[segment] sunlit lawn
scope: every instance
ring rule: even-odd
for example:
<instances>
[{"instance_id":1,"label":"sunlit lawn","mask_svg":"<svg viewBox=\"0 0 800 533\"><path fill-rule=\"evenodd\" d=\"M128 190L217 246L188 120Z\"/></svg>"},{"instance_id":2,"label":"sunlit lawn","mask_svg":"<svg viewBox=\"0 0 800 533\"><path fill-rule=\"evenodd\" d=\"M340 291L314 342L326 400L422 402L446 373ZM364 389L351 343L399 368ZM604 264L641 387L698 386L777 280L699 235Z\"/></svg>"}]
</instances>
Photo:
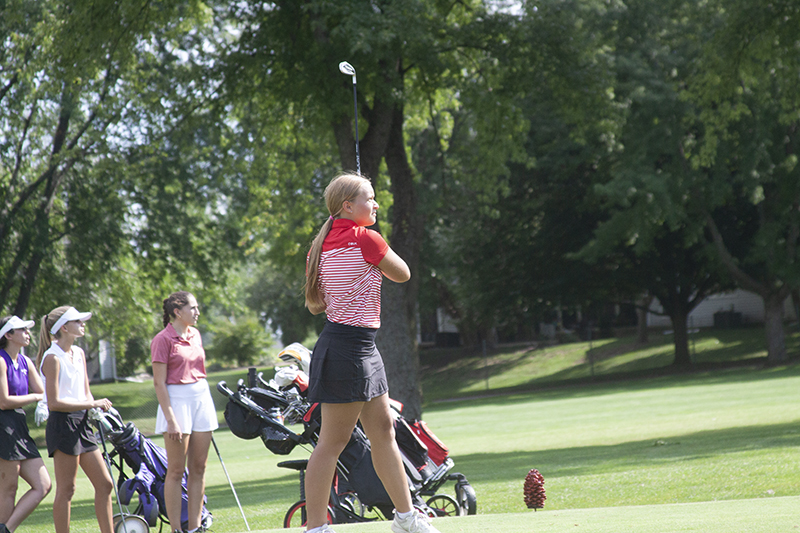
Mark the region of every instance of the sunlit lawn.
<instances>
[{"instance_id":1,"label":"sunlit lawn","mask_svg":"<svg viewBox=\"0 0 800 533\"><path fill-rule=\"evenodd\" d=\"M478 517L437 521L442 533L466 531L663 531L700 531L718 533L732 531L788 531L800 524L793 510L800 502L796 456L800 445L800 417L791 406L800 403L800 366L762 368L759 330L744 330L744 335L733 332L699 333L694 344L697 361L753 359L753 365L687 373L657 372L639 373L660 358L669 362L672 339L664 335L633 354L623 349L632 342L624 339L593 342L596 380L592 380L584 342L532 351L517 347L491 354L490 395L486 395L481 353L468 360L425 362L426 422L449 447L458 471L466 475L478 494ZM259 440L244 441L221 429L215 436L252 530L279 528L285 511L299 496L297 473L276 468L280 460L308 457L308 450L296 449L289 457L272 455ZM247 531L213 447L209 461L207 493L216 533ZM95 394L111 396L127 417L148 408L153 400L152 382L94 385ZM89 482L81 473L73 511L72 532L95 531ZM544 474L547 499L544 511L526 511L522 496L522 481L532 467ZM51 494L24 526L24 531L52 531ZM346 533L389 532L388 524L336 527ZM233 383L247 372L243 369L212 374L211 380ZM637 379L607 379L615 368ZM453 496L452 483L441 490ZM225 403L215 395L220 412Z\"/></svg>"}]
</instances>

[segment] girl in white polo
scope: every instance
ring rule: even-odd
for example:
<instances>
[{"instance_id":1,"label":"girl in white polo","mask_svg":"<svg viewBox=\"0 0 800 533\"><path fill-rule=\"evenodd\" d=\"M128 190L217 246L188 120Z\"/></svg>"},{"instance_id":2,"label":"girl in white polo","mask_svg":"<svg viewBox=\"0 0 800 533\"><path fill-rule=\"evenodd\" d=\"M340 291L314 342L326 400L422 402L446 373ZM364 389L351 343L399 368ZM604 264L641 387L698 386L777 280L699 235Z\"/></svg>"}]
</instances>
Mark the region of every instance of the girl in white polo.
<instances>
[{"instance_id":1,"label":"girl in white polo","mask_svg":"<svg viewBox=\"0 0 800 533\"><path fill-rule=\"evenodd\" d=\"M74 494L78 467L80 466L91 482L95 490L94 507L101 533L113 533L112 493L114 484L98 447L98 441L90 427L88 409L99 408L106 411L112 406L111 401L106 398L95 400L90 391L84 351L73 343L85 334L84 322L93 316L90 312L81 313L73 307L61 306L42 317L37 362L43 376L46 402L49 412L46 429L46 440L49 456L53 458L56 486L53 508L54 525L56 533L68 533L70 528L71 501Z\"/></svg>"}]
</instances>

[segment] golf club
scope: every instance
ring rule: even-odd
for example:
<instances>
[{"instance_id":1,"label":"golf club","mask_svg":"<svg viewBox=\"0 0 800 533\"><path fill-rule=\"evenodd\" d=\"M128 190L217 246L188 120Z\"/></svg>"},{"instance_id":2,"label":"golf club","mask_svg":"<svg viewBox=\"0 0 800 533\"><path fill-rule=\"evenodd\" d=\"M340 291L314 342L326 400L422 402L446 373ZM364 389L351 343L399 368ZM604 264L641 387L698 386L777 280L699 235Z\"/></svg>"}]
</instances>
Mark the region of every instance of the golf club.
<instances>
[{"instance_id":1,"label":"golf club","mask_svg":"<svg viewBox=\"0 0 800 533\"><path fill-rule=\"evenodd\" d=\"M248 531L250 531L250 527L238 497L231 479L225 466L220 453L219 449L212 434L212 442L223 469L224 472L232 490L234 497L239 508Z\"/></svg>"},{"instance_id":2,"label":"golf club","mask_svg":"<svg viewBox=\"0 0 800 533\"><path fill-rule=\"evenodd\" d=\"M344 61L339 63L339 68L340 72L346 75L352 76L354 101L355 134L355 148L356 152L357 174L361 176L359 146L358 121L357 94L357 87L356 72L354 67L346 61Z\"/></svg>"}]
</instances>

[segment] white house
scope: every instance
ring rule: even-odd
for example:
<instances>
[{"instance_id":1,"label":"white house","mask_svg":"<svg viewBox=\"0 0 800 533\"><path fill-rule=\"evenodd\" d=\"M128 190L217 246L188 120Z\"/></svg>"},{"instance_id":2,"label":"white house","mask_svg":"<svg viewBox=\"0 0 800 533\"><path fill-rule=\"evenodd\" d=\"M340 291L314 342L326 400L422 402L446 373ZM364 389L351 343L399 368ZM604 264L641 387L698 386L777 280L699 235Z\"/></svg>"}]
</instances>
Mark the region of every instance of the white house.
<instances>
[{"instance_id":1,"label":"white house","mask_svg":"<svg viewBox=\"0 0 800 533\"><path fill-rule=\"evenodd\" d=\"M711 295L704 300L689 314L688 321L689 327L711 327L715 325L714 318L715 312L730 313L722 318L739 321L744 324L764 323L764 306L763 299L755 293L739 289L733 291ZM647 316L648 327L672 327L671 321L668 316L660 315L650 312ZM796 313L790 297L784 302L784 317L788 319L796 319ZM650 311L663 312L663 308L658 300L654 299L650 307Z\"/></svg>"}]
</instances>

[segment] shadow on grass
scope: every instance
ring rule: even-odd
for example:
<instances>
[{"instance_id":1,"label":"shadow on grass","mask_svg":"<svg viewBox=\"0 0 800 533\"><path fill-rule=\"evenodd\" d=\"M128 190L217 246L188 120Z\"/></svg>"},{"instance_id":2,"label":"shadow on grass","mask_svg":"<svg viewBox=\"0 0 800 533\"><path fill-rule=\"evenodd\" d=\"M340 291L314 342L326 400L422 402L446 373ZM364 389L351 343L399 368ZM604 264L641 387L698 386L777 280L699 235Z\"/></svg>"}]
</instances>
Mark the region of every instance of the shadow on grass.
<instances>
[{"instance_id":1,"label":"shadow on grass","mask_svg":"<svg viewBox=\"0 0 800 533\"><path fill-rule=\"evenodd\" d=\"M457 406L487 405L506 406L517 404L521 395L529 397L534 394L537 399L548 400L589 397L627 392L643 391L679 385L708 385L730 383L744 383L800 376L800 361L795 360L792 364L778 367L765 367L762 361L732 367L725 365L710 365L690 371L641 372L630 374L618 374L583 379L567 380L555 383L535 380L520 386L494 389L486 393L469 395L426 403L425 411L447 410Z\"/></svg>"},{"instance_id":2,"label":"shadow on grass","mask_svg":"<svg viewBox=\"0 0 800 533\"><path fill-rule=\"evenodd\" d=\"M239 500L243 507L256 506L262 505L266 502L278 502L282 500L286 502L284 513L290 505L299 499L299 485L298 476L293 472L284 476L273 478L243 482L233 481ZM238 506L230 487L227 482L223 484L207 485L205 491L208 500L207 507L213 514L217 511L228 508L233 508L238 512ZM82 500L73 500L71 510L71 521L75 523L85 521L92 522L96 520L93 500L84 499ZM52 503L43 503L25 521L24 525L31 526L44 526L53 522L52 513ZM133 495L129 508L132 513L137 505L137 496ZM116 498L112 496L114 514L118 514L119 510ZM274 459L265 450L265 459ZM88 479L79 479L78 483L89 483ZM217 459L209 456L209 461ZM215 467L209 463L209 468Z\"/></svg>"},{"instance_id":3,"label":"shadow on grass","mask_svg":"<svg viewBox=\"0 0 800 533\"><path fill-rule=\"evenodd\" d=\"M711 329L690 335L689 346L693 364L687 368L674 366L674 349L672 336L654 332L646 345L637 344L631 337L597 341L592 349L587 341L540 348L533 344L502 346L485 354L464 348L421 350L420 356L426 402L485 394L498 394L528 391L557 386L570 386L615 380L645 380L662 376L710 372L744 366L759 368L766 367L766 352L763 331L758 328L733 329ZM797 333L788 333L786 339L787 351L790 355L787 365L799 362L800 337ZM516 385L505 387L491 386L492 380L496 380L503 375L506 381L517 381ZM482 393L475 390L484 381L488 383L486 392ZM550 359L563 361L549 370Z\"/></svg>"},{"instance_id":4,"label":"shadow on grass","mask_svg":"<svg viewBox=\"0 0 800 533\"><path fill-rule=\"evenodd\" d=\"M455 471L463 473L473 485L523 479L530 468L536 468L549 480L565 477L589 477L603 474L634 471L650 466L669 465L688 467L695 461L759 449L800 447L800 428L796 422L758 426L750 426L704 431L660 439L635 441L606 446L591 446L504 453L485 453L455 456ZM296 473L287 471L286 475L258 480L234 483L241 504L246 508L277 507L280 515L299 498L299 481ZM237 505L227 482L207 486L208 507L213 513L228 509L238 515ZM74 500L72 506L72 520L91 522L95 520L92 500ZM43 504L25 521L28 526L45 526L52 523L52 504ZM263 458L257 462L279 460L265 450ZM441 492L450 493L453 489L449 484ZM217 458L209 457L209 468L219 467L210 463ZM114 499L115 514L118 507ZM78 483L89 483L83 479Z\"/></svg>"},{"instance_id":5,"label":"shadow on grass","mask_svg":"<svg viewBox=\"0 0 800 533\"><path fill-rule=\"evenodd\" d=\"M548 478L588 476L613 472L624 472L638 469L645 465L685 464L700 460L757 449L800 447L800 429L796 422L761 426L748 426L698 432L679 436L671 436L660 439L629 442L613 445L551 449L535 452L518 452L498 454L474 454L455 457L456 469L466 475L471 481L490 482L523 479L529 469L536 468Z\"/></svg>"}]
</instances>

